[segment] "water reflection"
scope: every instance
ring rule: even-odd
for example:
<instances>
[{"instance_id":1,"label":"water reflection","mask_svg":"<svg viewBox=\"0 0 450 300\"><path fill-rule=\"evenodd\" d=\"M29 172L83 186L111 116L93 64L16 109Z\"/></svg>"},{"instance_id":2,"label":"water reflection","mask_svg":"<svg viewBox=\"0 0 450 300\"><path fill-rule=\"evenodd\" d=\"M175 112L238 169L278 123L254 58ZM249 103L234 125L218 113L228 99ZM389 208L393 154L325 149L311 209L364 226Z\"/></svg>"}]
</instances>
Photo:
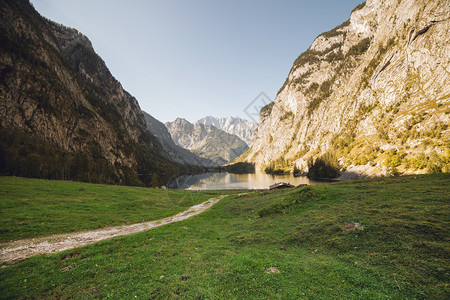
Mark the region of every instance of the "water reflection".
<instances>
[{"instance_id":1,"label":"water reflection","mask_svg":"<svg viewBox=\"0 0 450 300\"><path fill-rule=\"evenodd\" d=\"M290 174L284 175L272 175L263 173L247 174L214 173L213 173L203 173L205 174L191 175L183 175L176 178L170 182L167 186L172 189L208 190L227 189L266 189L271 185L278 182L285 182L296 186L300 184L316 184L319 182L308 179L306 176L296 177Z\"/></svg>"}]
</instances>

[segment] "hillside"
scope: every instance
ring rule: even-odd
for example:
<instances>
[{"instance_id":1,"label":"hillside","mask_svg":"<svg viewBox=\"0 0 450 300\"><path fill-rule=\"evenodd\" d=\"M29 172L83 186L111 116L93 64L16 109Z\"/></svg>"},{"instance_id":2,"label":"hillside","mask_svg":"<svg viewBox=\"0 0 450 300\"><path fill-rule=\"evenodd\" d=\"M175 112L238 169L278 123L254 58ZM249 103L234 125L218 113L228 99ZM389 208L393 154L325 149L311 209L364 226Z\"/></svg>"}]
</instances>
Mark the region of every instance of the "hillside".
<instances>
[{"instance_id":1,"label":"hillside","mask_svg":"<svg viewBox=\"0 0 450 300\"><path fill-rule=\"evenodd\" d=\"M343 170L369 175L450 171L449 129L450 117L450 78L449 74L450 8L448 1L394 0L369 0L354 9L349 20L333 29L318 36L307 51L301 54L295 61L284 84L280 89L274 102L261 109L259 123L251 149L237 160L255 162L260 170L270 165L272 169L298 169L304 172L308 170L308 161L332 152L337 158Z\"/></svg>"},{"instance_id":2,"label":"hillside","mask_svg":"<svg viewBox=\"0 0 450 300\"><path fill-rule=\"evenodd\" d=\"M112 76L104 62L96 53L88 38L74 29L55 23L40 16L27 0L12 1L0 1L0 148L0 174L56 179L67 179L93 182L116 183L132 185L147 185L154 173L164 178L177 171L179 167L162 156L156 140L148 131L137 100L123 89L120 83Z\"/></svg>"},{"instance_id":3,"label":"hillside","mask_svg":"<svg viewBox=\"0 0 450 300\"><path fill-rule=\"evenodd\" d=\"M450 249L448 240L449 224L448 219L449 185L449 174L435 174L384 178L360 181L350 181L311 187L253 193L225 198L206 212L191 219L132 235L117 238L55 254L38 256L0 269L0 299L24 298L130 298L169 299L173 298L286 299L448 299L450 292L448 281ZM68 213L73 215L73 230L89 217L88 226L96 225L95 213L73 214L72 209L82 208L83 204L104 211L110 211L107 222L115 222L130 217L136 220L148 218L147 214L154 215L151 209L138 209L157 204L159 213L166 214L168 210L181 210L176 204L189 205L192 196L198 202L198 196L207 194L188 191L169 192L173 201L164 201L167 191L70 183L75 194L74 200L63 195L58 202L68 201L67 205L55 211L46 196L54 197L56 191L66 192L68 183L54 182L15 178L6 178L10 183L15 181L15 188L8 188L8 194L0 195L9 203L18 203L16 210L2 210L2 220L22 218L36 212L24 197L35 189L40 189L39 202L51 209L52 216L57 217ZM17 237L19 232L29 235L28 226L46 230L44 215L34 219L26 219L26 225L15 222L15 229L9 235ZM136 207L130 206L128 198L121 202L124 193L140 197ZM49 229L70 231L71 224L61 228L51 221ZM151 193L155 197L150 204L146 200ZM102 201L91 201L99 196Z\"/></svg>"},{"instance_id":4,"label":"hillside","mask_svg":"<svg viewBox=\"0 0 450 300\"><path fill-rule=\"evenodd\" d=\"M186 120L178 117L176 120L165 124L174 142L180 146L191 151L201 157L210 160L219 165L227 164L246 151L248 148L247 144L237 136L226 132L211 125L205 125L198 123L192 124Z\"/></svg>"}]
</instances>

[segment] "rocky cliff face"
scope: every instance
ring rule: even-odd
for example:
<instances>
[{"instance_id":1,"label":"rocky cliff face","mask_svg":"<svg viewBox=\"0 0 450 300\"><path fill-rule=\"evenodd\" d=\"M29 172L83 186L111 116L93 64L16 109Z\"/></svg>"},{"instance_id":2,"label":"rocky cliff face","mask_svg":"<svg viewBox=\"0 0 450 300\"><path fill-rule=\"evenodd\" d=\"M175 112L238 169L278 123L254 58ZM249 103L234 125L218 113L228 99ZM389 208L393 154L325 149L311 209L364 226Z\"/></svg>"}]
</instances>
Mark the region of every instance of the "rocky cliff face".
<instances>
[{"instance_id":1,"label":"rocky cliff face","mask_svg":"<svg viewBox=\"0 0 450 300\"><path fill-rule=\"evenodd\" d=\"M175 144L171 137L169 132L164 124L158 120L154 118L149 114L143 111L144 116L147 124L147 127L151 134L156 137L159 143L161 148L165 154L167 158L179 164L189 166L201 166L208 167L217 166L217 164L207 159L201 157Z\"/></svg>"},{"instance_id":2,"label":"rocky cliff face","mask_svg":"<svg viewBox=\"0 0 450 300\"><path fill-rule=\"evenodd\" d=\"M427 170L449 171L449 108L450 4L448 0L369 0L353 10L349 21L317 37L308 50L300 55L294 63L274 102L261 109L259 126L251 149L237 160L255 162L260 169L272 163L281 168L295 166L306 172L308 158L315 158L327 152L334 152L339 158L340 165L345 169L369 175L402 172L423 172Z\"/></svg>"},{"instance_id":3,"label":"rocky cliff face","mask_svg":"<svg viewBox=\"0 0 450 300\"><path fill-rule=\"evenodd\" d=\"M23 175L23 168L29 168L28 157L33 154L30 161L34 161L38 170L34 171L36 177L69 179L132 184L139 184L138 177L146 183L153 173L169 173L176 170L177 166L161 156L154 137L147 131L146 124L136 99L126 92L118 81L111 75L104 62L95 52L89 40L74 29L68 28L41 17L26 0L2 1L0 5L0 86L1 95L0 110L0 122L2 131L9 134L16 132L7 140L2 138L2 173Z\"/></svg>"},{"instance_id":4,"label":"rocky cliff face","mask_svg":"<svg viewBox=\"0 0 450 300\"><path fill-rule=\"evenodd\" d=\"M198 123L192 124L186 120L178 117L176 120L165 124L174 142L178 145L193 152L201 157L208 159L219 165L223 165L230 162L243 153L248 149L247 144L238 137L225 132L213 126L205 125Z\"/></svg>"},{"instance_id":5,"label":"rocky cliff face","mask_svg":"<svg viewBox=\"0 0 450 300\"><path fill-rule=\"evenodd\" d=\"M237 136L243 140L248 146L252 145L253 136L255 131L257 127L257 124L248 120L245 120L238 117L237 118L231 117L216 118L211 116L206 117L201 119L195 123L200 123L206 125L211 125L228 133L233 134Z\"/></svg>"}]
</instances>

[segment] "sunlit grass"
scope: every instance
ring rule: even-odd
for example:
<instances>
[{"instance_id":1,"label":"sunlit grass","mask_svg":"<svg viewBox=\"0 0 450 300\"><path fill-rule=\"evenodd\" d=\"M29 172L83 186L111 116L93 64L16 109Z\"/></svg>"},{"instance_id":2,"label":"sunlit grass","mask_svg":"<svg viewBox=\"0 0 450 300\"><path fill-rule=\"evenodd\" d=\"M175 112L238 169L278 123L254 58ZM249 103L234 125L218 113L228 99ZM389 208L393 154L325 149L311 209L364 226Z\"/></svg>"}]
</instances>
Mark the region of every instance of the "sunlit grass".
<instances>
[{"instance_id":1,"label":"sunlit grass","mask_svg":"<svg viewBox=\"0 0 450 300\"><path fill-rule=\"evenodd\" d=\"M0 242L60 233L70 232L103 227L113 225L127 224L158 219L178 213L193 205L204 201L219 194L218 192L191 192L119 186L90 184L64 181L51 181L14 177L0 177Z\"/></svg>"},{"instance_id":2,"label":"sunlit grass","mask_svg":"<svg viewBox=\"0 0 450 300\"><path fill-rule=\"evenodd\" d=\"M173 298L226 299L337 299L448 299L449 259L449 174L389 178L315 186L307 193L300 189L269 192L253 192L247 196L225 198L206 212L191 219L132 235L114 239L53 255L42 255L0 270L0 298L51 298L55 297L80 298L150 298L169 299ZM275 202L285 203L282 209L262 217L258 216L261 210L270 206ZM270 274L266 272L269 267L277 268L280 272Z\"/></svg>"}]
</instances>

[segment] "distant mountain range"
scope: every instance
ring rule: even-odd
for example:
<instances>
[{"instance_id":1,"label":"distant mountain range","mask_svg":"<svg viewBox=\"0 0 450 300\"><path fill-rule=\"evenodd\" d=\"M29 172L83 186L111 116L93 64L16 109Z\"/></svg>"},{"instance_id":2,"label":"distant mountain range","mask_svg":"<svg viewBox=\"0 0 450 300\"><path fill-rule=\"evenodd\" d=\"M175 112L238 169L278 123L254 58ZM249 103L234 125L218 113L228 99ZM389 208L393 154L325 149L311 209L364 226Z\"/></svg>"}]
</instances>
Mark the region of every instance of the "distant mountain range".
<instances>
[{"instance_id":1,"label":"distant mountain range","mask_svg":"<svg viewBox=\"0 0 450 300\"><path fill-rule=\"evenodd\" d=\"M249 148L247 144L237 136L233 134L230 134L212 125L205 125L201 123L195 123L193 124L182 118L178 118L174 121L165 123L166 126L175 144L191 151L199 156L210 160L219 165L222 165L230 162L243 153Z\"/></svg>"},{"instance_id":2,"label":"distant mountain range","mask_svg":"<svg viewBox=\"0 0 450 300\"><path fill-rule=\"evenodd\" d=\"M247 120L242 119L238 117L237 118L233 117L227 117L217 118L210 116L201 119L196 122L202 124L207 125L211 125L228 133L233 134L237 136L241 139L250 147L252 144L254 133L257 127L257 123Z\"/></svg>"},{"instance_id":3,"label":"distant mountain range","mask_svg":"<svg viewBox=\"0 0 450 300\"><path fill-rule=\"evenodd\" d=\"M143 112L150 133L156 137L166 157L174 162L185 165L211 167L226 164L247 150L257 124L240 118L227 117L225 118L216 118L209 116L201 119L193 124L185 120L180 118L174 121L164 124L145 112Z\"/></svg>"},{"instance_id":4,"label":"distant mountain range","mask_svg":"<svg viewBox=\"0 0 450 300\"><path fill-rule=\"evenodd\" d=\"M209 167L213 166L217 166L219 164L207 159L199 156L180 146L175 144L168 130L164 124L147 113L143 111L144 116L147 123L147 127L151 134L152 134L156 137L165 156L169 159L173 161L182 165L201 166Z\"/></svg>"}]
</instances>

